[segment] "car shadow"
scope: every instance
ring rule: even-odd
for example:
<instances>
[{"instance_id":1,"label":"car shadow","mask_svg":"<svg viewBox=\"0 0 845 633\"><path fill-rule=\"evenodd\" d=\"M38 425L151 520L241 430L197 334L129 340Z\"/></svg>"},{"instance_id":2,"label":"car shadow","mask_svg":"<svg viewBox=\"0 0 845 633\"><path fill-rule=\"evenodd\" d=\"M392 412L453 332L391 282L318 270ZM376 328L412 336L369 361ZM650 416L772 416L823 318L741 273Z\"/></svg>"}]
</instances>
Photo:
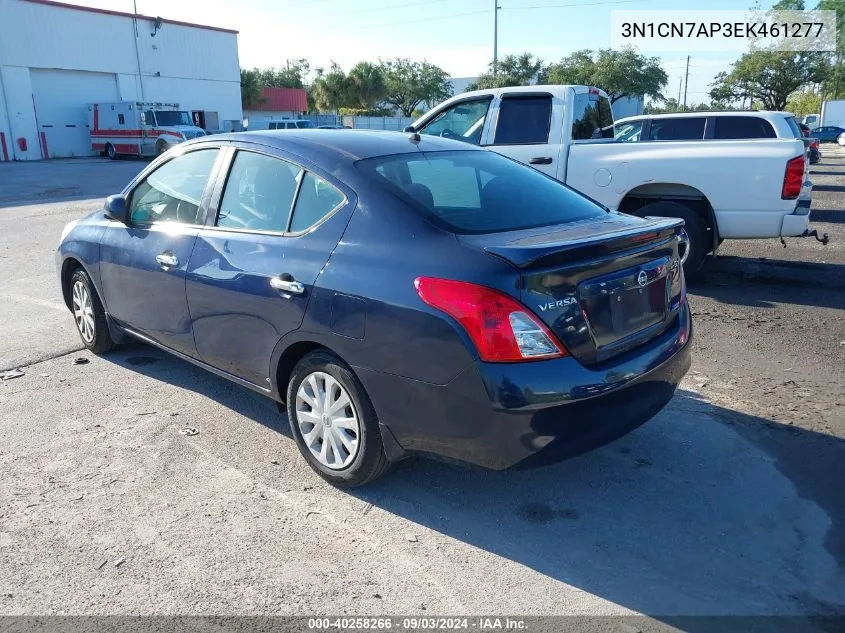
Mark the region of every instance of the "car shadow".
<instances>
[{"instance_id":1,"label":"car shadow","mask_svg":"<svg viewBox=\"0 0 845 633\"><path fill-rule=\"evenodd\" d=\"M814 208L811 212L811 219L813 223L845 223L845 210L833 209L818 209Z\"/></svg>"},{"instance_id":2,"label":"car shadow","mask_svg":"<svg viewBox=\"0 0 845 633\"><path fill-rule=\"evenodd\" d=\"M711 620L677 622L680 615L845 615L845 495L841 495L841 482L845 481L845 440L789 426L708 403L692 392L680 390L668 407L640 429L603 448L557 464L534 469L493 472L421 459L404 461L386 478L348 495L419 525L420 539L426 539L426 530L454 539L621 606L680 626L685 630L715 630ZM201 394L273 430L289 435L285 421L271 401L152 348L138 344L107 357L118 365ZM267 486L281 487L277 478L259 475ZM460 573L460 561L455 561L455 573Z\"/></svg>"},{"instance_id":3,"label":"car shadow","mask_svg":"<svg viewBox=\"0 0 845 633\"><path fill-rule=\"evenodd\" d=\"M778 304L789 304L831 308L845 310L845 296L840 292L819 292L817 287L802 287L798 285L782 285L775 281L755 280L754 284L741 277L714 273L690 283L688 287L688 293L693 298L691 302L694 316L696 312L695 296L709 297L721 303L726 304L760 308L774 308Z\"/></svg>"},{"instance_id":4,"label":"car shadow","mask_svg":"<svg viewBox=\"0 0 845 633\"><path fill-rule=\"evenodd\" d=\"M808 262L736 256L719 256L706 261L701 271L688 282L689 292L693 294L708 294L727 303L766 307L776 302L837 307L843 306L842 292L817 292L821 289L834 291L845 290L845 264Z\"/></svg>"},{"instance_id":5,"label":"car shadow","mask_svg":"<svg viewBox=\"0 0 845 633\"><path fill-rule=\"evenodd\" d=\"M845 192L845 185L844 185L813 184L813 192Z\"/></svg>"}]
</instances>

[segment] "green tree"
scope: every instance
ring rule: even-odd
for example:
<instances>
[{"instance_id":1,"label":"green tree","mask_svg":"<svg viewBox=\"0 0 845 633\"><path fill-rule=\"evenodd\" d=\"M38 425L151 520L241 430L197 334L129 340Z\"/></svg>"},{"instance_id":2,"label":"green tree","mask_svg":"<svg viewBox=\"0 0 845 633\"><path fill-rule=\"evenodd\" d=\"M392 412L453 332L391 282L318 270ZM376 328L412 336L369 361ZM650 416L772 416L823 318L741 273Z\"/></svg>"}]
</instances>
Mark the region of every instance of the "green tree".
<instances>
[{"instance_id":1,"label":"green tree","mask_svg":"<svg viewBox=\"0 0 845 633\"><path fill-rule=\"evenodd\" d=\"M837 50L831 57L831 68L823 88L824 94L829 98L835 99L839 97L841 86L843 82L843 59L845 59L845 0L821 0L818 5L817 10L831 10L836 12L837 38Z\"/></svg>"},{"instance_id":2,"label":"green tree","mask_svg":"<svg viewBox=\"0 0 845 633\"><path fill-rule=\"evenodd\" d=\"M821 95L810 91L801 91L791 94L787 100L786 106L786 110L794 114L802 117L808 114L820 113L821 109Z\"/></svg>"},{"instance_id":3,"label":"green tree","mask_svg":"<svg viewBox=\"0 0 845 633\"><path fill-rule=\"evenodd\" d=\"M632 48L625 48L620 50L603 49L595 52L588 50L577 51L549 67L547 81L554 84L580 84L600 87L608 93L612 103L624 97L646 96L656 101L662 101L664 97L662 91L669 78L661 66L659 57L646 57Z\"/></svg>"},{"instance_id":4,"label":"green tree","mask_svg":"<svg viewBox=\"0 0 845 633\"><path fill-rule=\"evenodd\" d=\"M323 111L337 110L341 108L350 107L352 100L349 80L345 72L333 61L329 72L319 71L312 85L314 103L317 109Z\"/></svg>"},{"instance_id":5,"label":"green tree","mask_svg":"<svg viewBox=\"0 0 845 633\"><path fill-rule=\"evenodd\" d=\"M351 106L366 110L371 110L388 94L384 75L380 66L370 62L360 62L352 68L347 77L347 94L351 102Z\"/></svg>"},{"instance_id":6,"label":"green tree","mask_svg":"<svg viewBox=\"0 0 845 633\"><path fill-rule=\"evenodd\" d=\"M240 82L242 102L242 107L246 109L254 108L265 101L262 91L263 86L260 80L260 71L257 69L240 69Z\"/></svg>"},{"instance_id":7,"label":"green tree","mask_svg":"<svg viewBox=\"0 0 845 633\"><path fill-rule=\"evenodd\" d=\"M421 103L433 105L451 96L452 88L449 79L448 73L439 67L426 61L418 62L409 59L398 58L382 62L382 69L386 85L385 103L400 111L405 116L411 117Z\"/></svg>"},{"instance_id":8,"label":"green tree","mask_svg":"<svg viewBox=\"0 0 845 633\"><path fill-rule=\"evenodd\" d=\"M760 50L744 54L739 60L732 65L730 72L720 72L711 86L710 96L713 100L723 102L733 102L748 98L763 105L768 110L784 110L789 95L805 85L822 81L828 74L828 61L823 53Z\"/></svg>"},{"instance_id":9,"label":"green tree","mask_svg":"<svg viewBox=\"0 0 845 633\"><path fill-rule=\"evenodd\" d=\"M310 63L305 59L297 59L295 60L287 60L284 66L276 67L265 69L259 71L261 84L265 87L300 88L305 88L307 84L307 77L310 71Z\"/></svg>"},{"instance_id":10,"label":"green tree","mask_svg":"<svg viewBox=\"0 0 845 633\"><path fill-rule=\"evenodd\" d=\"M543 61L532 54L526 52L519 55L507 55L498 62L494 74L494 63L490 63L487 71L480 76L476 81L467 86L467 90L474 90L513 86L529 85L532 80L536 78L538 83L545 83L546 71Z\"/></svg>"}]
</instances>

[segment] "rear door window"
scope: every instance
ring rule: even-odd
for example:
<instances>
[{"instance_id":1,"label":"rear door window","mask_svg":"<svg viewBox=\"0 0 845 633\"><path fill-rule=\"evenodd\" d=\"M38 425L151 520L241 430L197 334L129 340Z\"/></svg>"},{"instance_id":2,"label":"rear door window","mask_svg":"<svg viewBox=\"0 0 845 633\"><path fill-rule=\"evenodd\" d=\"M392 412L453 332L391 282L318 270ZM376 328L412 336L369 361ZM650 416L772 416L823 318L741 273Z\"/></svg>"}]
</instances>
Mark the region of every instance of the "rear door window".
<instances>
[{"instance_id":1,"label":"rear door window","mask_svg":"<svg viewBox=\"0 0 845 633\"><path fill-rule=\"evenodd\" d=\"M495 145L509 145L542 144L548 143L552 112L552 95L542 95L540 96L509 96L503 97L500 106L494 142Z\"/></svg>"},{"instance_id":2,"label":"rear door window","mask_svg":"<svg viewBox=\"0 0 845 633\"><path fill-rule=\"evenodd\" d=\"M573 106L572 140L584 140L606 138L614 138L613 115L609 99L596 92L585 92L575 94Z\"/></svg>"},{"instance_id":3,"label":"rear door window","mask_svg":"<svg viewBox=\"0 0 845 633\"><path fill-rule=\"evenodd\" d=\"M746 139L769 138L777 138L774 129L770 123L764 119L759 117L739 116L717 116L712 118L714 125L714 139Z\"/></svg>"},{"instance_id":4,"label":"rear door window","mask_svg":"<svg viewBox=\"0 0 845 633\"><path fill-rule=\"evenodd\" d=\"M297 180L302 170L299 166L281 159L248 151L238 151L236 155L227 180L217 219L217 226L225 228L260 231L286 232L290 214L297 188Z\"/></svg>"},{"instance_id":5,"label":"rear door window","mask_svg":"<svg viewBox=\"0 0 845 633\"><path fill-rule=\"evenodd\" d=\"M673 117L662 119L652 119L649 134L649 140L655 141L660 140L664 141L675 140L703 140L706 117Z\"/></svg>"},{"instance_id":6,"label":"rear door window","mask_svg":"<svg viewBox=\"0 0 845 633\"><path fill-rule=\"evenodd\" d=\"M344 195L332 185L310 172L306 172L303 178L291 221L289 231L294 232L302 232L315 225L321 221L345 201Z\"/></svg>"}]
</instances>

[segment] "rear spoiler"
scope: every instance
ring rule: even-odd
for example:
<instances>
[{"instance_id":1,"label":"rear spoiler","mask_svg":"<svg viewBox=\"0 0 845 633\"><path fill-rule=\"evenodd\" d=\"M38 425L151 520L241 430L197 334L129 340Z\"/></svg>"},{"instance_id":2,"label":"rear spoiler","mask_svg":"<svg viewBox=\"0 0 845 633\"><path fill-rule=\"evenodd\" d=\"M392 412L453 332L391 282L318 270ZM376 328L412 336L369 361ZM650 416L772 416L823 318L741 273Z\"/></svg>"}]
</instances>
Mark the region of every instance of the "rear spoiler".
<instances>
[{"instance_id":1,"label":"rear spoiler","mask_svg":"<svg viewBox=\"0 0 845 633\"><path fill-rule=\"evenodd\" d=\"M520 269L541 268L585 261L609 255L624 250L630 250L640 244L644 245L674 239L684 223L680 218L646 218L647 223L619 228L612 228L601 233L601 225L594 221L578 226L566 226L554 231L506 243L481 245L480 236L462 235L461 241L476 242L486 251L510 262ZM614 225L611 214L608 224Z\"/></svg>"}]
</instances>

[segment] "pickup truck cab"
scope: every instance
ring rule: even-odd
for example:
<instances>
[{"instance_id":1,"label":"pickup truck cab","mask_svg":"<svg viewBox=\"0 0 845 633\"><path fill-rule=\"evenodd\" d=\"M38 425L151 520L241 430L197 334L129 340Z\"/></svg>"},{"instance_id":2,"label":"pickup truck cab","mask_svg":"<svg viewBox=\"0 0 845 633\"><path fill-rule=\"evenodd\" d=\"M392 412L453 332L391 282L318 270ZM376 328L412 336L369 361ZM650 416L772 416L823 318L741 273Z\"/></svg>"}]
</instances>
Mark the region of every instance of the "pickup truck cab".
<instances>
[{"instance_id":1,"label":"pickup truck cab","mask_svg":"<svg viewBox=\"0 0 845 633\"><path fill-rule=\"evenodd\" d=\"M479 145L529 165L593 198L611 210L642 216L671 217L684 219L689 240L684 256L687 273L699 269L708 253L714 253L723 239L769 238L804 235L809 229L811 186L803 142L797 138L763 138L751 140L674 140L633 143L615 141L612 108L606 93L596 87L570 85L539 85L475 91L456 95L420 117L408 130L462 140Z\"/></svg>"}]
</instances>

